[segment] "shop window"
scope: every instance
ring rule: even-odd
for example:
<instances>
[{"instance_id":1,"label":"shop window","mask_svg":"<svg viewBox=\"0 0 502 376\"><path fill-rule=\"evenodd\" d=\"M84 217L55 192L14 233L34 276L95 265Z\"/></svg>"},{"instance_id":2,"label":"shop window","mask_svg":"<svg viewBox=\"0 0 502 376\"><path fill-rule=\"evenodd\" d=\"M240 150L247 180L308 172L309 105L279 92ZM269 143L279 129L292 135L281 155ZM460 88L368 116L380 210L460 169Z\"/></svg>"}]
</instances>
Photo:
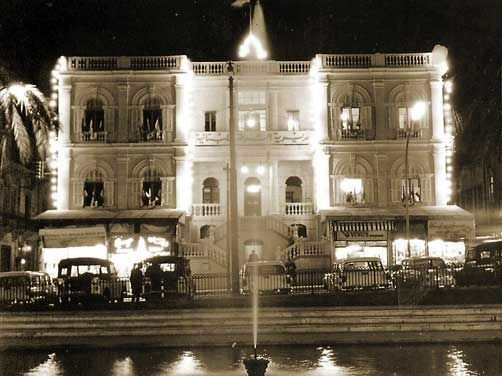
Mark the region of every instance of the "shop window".
<instances>
[{"instance_id":1,"label":"shop window","mask_svg":"<svg viewBox=\"0 0 502 376\"><path fill-rule=\"evenodd\" d=\"M287 121L288 131L298 131L299 129L299 111L287 111Z\"/></svg>"},{"instance_id":2,"label":"shop window","mask_svg":"<svg viewBox=\"0 0 502 376\"><path fill-rule=\"evenodd\" d=\"M344 178L340 184L340 188L343 193L344 202L348 204L352 204L365 203L365 194L362 179L358 178Z\"/></svg>"},{"instance_id":3,"label":"shop window","mask_svg":"<svg viewBox=\"0 0 502 376\"><path fill-rule=\"evenodd\" d=\"M160 106L160 102L157 98L153 98L148 101L145 105L143 112L142 135L142 141L157 141L162 140L162 110Z\"/></svg>"},{"instance_id":4,"label":"shop window","mask_svg":"<svg viewBox=\"0 0 502 376\"><path fill-rule=\"evenodd\" d=\"M204 204L209 204L213 203L214 204L219 203L220 200L219 195L219 185L218 181L214 178L208 178L204 180L203 185L202 196L202 200Z\"/></svg>"},{"instance_id":5,"label":"shop window","mask_svg":"<svg viewBox=\"0 0 502 376\"><path fill-rule=\"evenodd\" d=\"M215 132L216 130L216 111L207 111L209 112L205 112L205 132Z\"/></svg>"},{"instance_id":6,"label":"shop window","mask_svg":"<svg viewBox=\"0 0 502 376\"><path fill-rule=\"evenodd\" d=\"M82 137L84 141L96 141L100 137L99 132L104 132L104 111L102 102L96 99L92 99L87 102L85 113L82 123Z\"/></svg>"},{"instance_id":7,"label":"shop window","mask_svg":"<svg viewBox=\"0 0 502 376\"><path fill-rule=\"evenodd\" d=\"M411 204L423 201L422 200L422 196L420 180L419 178L410 178L406 179L401 179L401 202L405 202L406 198L408 197Z\"/></svg>"}]
</instances>

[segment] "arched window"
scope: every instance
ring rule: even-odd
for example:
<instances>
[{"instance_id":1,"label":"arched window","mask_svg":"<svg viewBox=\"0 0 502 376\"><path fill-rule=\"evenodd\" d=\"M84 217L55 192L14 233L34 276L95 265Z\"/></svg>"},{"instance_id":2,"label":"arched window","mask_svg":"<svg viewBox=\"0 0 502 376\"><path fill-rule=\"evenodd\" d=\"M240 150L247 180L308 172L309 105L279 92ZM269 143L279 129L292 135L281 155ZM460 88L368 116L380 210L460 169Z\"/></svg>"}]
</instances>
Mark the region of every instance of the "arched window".
<instances>
[{"instance_id":1,"label":"arched window","mask_svg":"<svg viewBox=\"0 0 502 376\"><path fill-rule=\"evenodd\" d=\"M104 204L104 182L103 175L97 170L93 170L89 172L84 181L83 194L83 207L102 207Z\"/></svg>"},{"instance_id":2,"label":"arched window","mask_svg":"<svg viewBox=\"0 0 502 376\"><path fill-rule=\"evenodd\" d=\"M161 102L158 97L149 97L144 104L143 115L143 120L141 132L143 141L157 141L162 140L162 130L163 126L162 121L162 113Z\"/></svg>"},{"instance_id":3,"label":"arched window","mask_svg":"<svg viewBox=\"0 0 502 376\"><path fill-rule=\"evenodd\" d=\"M299 178L295 176L291 177L289 177L286 181L286 203L293 203L302 202L303 198L302 197L302 180Z\"/></svg>"},{"instance_id":4,"label":"arched window","mask_svg":"<svg viewBox=\"0 0 502 376\"><path fill-rule=\"evenodd\" d=\"M301 224L294 224L290 226L292 230L293 239L294 238L307 238L307 228L305 225Z\"/></svg>"},{"instance_id":5,"label":"arched window","mask_svg":"<svg viewBox=\"0 0 502 376\"><path fill-rule=\"evenodd\" d=\"M100 137L100 132L104 132L105 127L104 120L104 113L103 104L100 100L96 99L91 99L87 101L84 118L82 120L82 135L83 141L97 141Z\"/></svg>"},{"instance_id":6,"label":"arched window","mask_svg":"<svg viewBox=\"0 0 502 376\"><path fill-rule=\"evenodd\" d=\"M214 240L214 230L215 226L209 225L205 225L200 228L200 239L207 239Z\"/></svg>"},{"instance_id":7,"label":"arched window","mask_svg":"<svg viewBox=\"0 0 502 376\"><path fill-rule=\"evenodd\" d=\"M148 169L145 173L143 177L142 190L142 194L141 198L143 207L147 207L160 206L162 202L161 201L162 196L161 191L162 184L158 170L154 169Z\"/></svg>"},{"instance_id":8,"label":"arched window","mask_svg":"<svg viewBox=\"0 0 502 376\"><path fill-rule=\"evenodd\" d=\"M220 202L219 191L219 185L218 181L214 178L208 178L203 181L202 199L203 204L218 203Z\"/></svg>"}]
</instances>

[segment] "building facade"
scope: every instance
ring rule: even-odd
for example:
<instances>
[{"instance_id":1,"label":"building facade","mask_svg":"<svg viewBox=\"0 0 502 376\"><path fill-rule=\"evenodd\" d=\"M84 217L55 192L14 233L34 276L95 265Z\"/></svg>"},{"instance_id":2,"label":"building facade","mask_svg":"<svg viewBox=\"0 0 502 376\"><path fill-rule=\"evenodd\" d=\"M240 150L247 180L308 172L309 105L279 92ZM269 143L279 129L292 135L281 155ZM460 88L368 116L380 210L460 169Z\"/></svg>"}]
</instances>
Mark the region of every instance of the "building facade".
<instances>
[{"instance_id":1,"label":"building facade","mask_svg":"<svg viewBox=\"0 0 502 376\"><path fill-rule=\"evenodd\" d=\"M253 250L261 259L294 258L299 268L326 267L337 260L356 255L379 256L385 264L399 263L405 256L432 254L453 261L463 258L465 242L473 237L474 223L472 215L449 204L448 136L445 132L442 77L446 57L437 49L431 53L347 55L316 55L312 61L270 61L192 62L185 56L147 57L62 57L56 71L60 123L55 208L40 215L41 231L40 268L53 272L58 259L74 255L96 255L114 260L124 275L141 256L177 249L192 259L192 268L197 272L227 272L230 258L228 232L230 143L235 137L239 239L239 263L244 263ZM419 103L420 117L413 113ZM406 236L412 239L408 250Z\"/></svg>"}]
</instances>

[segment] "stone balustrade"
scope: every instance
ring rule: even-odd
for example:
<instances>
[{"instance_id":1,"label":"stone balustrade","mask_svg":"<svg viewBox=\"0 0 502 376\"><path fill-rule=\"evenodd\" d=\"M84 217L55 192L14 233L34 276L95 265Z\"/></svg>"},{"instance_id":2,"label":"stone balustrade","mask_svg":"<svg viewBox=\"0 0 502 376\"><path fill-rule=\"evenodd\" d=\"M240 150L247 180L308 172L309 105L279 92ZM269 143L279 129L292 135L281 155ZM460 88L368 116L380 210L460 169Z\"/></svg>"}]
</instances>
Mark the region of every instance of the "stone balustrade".
<instances>
[{"instance_id":1,"label":"stone balustrade","mask_svg":"<svg viewBox=\"0 0 502 376\"><path fill-rule=\"evenodd\" d=\"M221 204L209 204L206 203L202 204L193 204L192 207L192 216L212 217L219 216L223 215L223 212Z\"/></svg>"},{"instance_id":2,"label":"stone balustrade","mask_svg":"<svg viewBox=\"0 0 502 376\"><path fill-rule=\"evenodd\" d=\"M63 71L90 71L123 70L163 70L192 71L196 75L228 75L228 62L190 62L185 55L175 55L173 56L139 56L67 57L66 66L61 67ZM316 57L320 62L321 69L339 68L400 67L415 67L432 66L432 53L407 53L393 54L378 53L374 54L317 54ZM232 62L233 75L273 74L288 75L304 75L309 73L311 69L311 61L282 61L267 60L263 61L236 61Z\"/></svg>"},{"instance_id":3,"label":"stone balustrade","mask_svg":"<svg viewBox=\"0 0 502 376\"><path fill-rule=\"evenodd\" d=\"M227 258L226 251L211 243L181 243L180 247L182 255L190 259L201 258L206 258L212 260L221 265L225 266L227 262Z\"/></svg>"},{"instance_id":4,"label":"stone balustrade","mask_svg":"<svg viewBox=\"0 0 502 376\"><path fill-rule=\"evenodd\" d=\"M330 250L329 245L324 241L312 241L314 242L299 240L287 248L283 252L283 259L287 259L290 256L293 260L302 257L307 257L326 256L330 255Z\"/></svg>"},{"instance_id":5,"label":"stone balustrade","mask_svg":"<svg viewBox=\"0 0 502 376\"><path fill-rule=\"evenodd\" d=\"M98 131L90 132L86 131L81 133L81 138L80 136L81 141L87 142L106 143L107 141L107 132L105 131Z\"/></svg>"},{"instance_id":6,"label":"stone balustrade","mask_svg":"<svg viewBox=\"0 0 502 376\"><path fill-rule=\"evenodd\" d=\"M286 203L285 206L285 215L292 216L310 215L313 211L313 206L311 202L298 202L296 203Z\"/></svg>"},{"instance_id":7,"label":"stone balustrade","mask_svg":"<svg viewBox=\"0 0 502 376\"><path fill-rule=\"evenodd\" d=\"M396 129L396 139L400 140L404 140L407 138L407 134L409 131L410 135L410 139L422 139L424 135L424 133L422 129L414 129L410 130L402 129Z\"/></svg>"}]
</instances>

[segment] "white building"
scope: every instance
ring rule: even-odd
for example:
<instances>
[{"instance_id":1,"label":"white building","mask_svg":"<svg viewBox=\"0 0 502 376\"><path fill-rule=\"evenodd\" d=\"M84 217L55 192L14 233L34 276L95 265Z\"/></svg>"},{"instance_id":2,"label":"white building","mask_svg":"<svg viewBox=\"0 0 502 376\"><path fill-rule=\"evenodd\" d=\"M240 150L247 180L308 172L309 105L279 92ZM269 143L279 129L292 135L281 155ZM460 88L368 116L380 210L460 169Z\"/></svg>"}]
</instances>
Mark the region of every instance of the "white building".
<instances>
[{"instance_id":1,"label":"white building","mask_svg":"<svg viewBox=\"0 0 502 376\"><path fill-rule=\"evenodd\" d=\"M58 259L71 255L97 255L113 259L125 275L134 261L152 253L165 251L167 243L179 242L181 250L191 258L194 272L225 272L228 264L227 231L230 100L229 76L233 76L233 100L235 113L240 262L245 262L252 249L263 259L293 256L299 267L323 267L338 259L358 254L377 255L387 264L397 263L407 254L404 196L409 196L411 255L434 254L449 260L463 259L464 242L473 236L474 223L472 215L455 206L448 205L451 174L448 127L445 134L443 99L444 48L436 47L432 53L335 55L316 55L312 61L233 61L231 73L227 62L192 62L185 56L129 57L70 57L60 59L56 73L61 130L59 138L56 208L40 215L42 244L39 267L53 272ZM407 134L409 138L409 169L405 168ZM418 108L421 114L412 114Z\"/></svg>"}]
</instances>

